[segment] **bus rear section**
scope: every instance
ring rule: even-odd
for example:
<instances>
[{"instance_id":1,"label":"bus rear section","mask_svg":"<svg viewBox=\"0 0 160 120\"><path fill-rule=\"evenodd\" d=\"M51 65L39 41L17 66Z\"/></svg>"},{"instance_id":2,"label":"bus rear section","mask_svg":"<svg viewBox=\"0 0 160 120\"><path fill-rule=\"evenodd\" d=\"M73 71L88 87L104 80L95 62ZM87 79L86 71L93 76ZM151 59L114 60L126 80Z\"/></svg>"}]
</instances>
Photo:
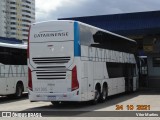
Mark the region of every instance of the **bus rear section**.
<instances>
[{"instance_id":1,"label":"bus rear section","mask_svg":"<svg viewBox=\"0 0 160 120\"><path fill-rule=\"evenodd\" d=\"M77 59L78 61L78 57L74 57L78 47L76 46L75 45L74 41L76 34L74 31L75 27L75 22L71 21L49 21L51 22L47 22L39 23L31 25L29 38L28 53L28 72L29 80L28 84L29 90L29 97L30 101L80 101L79 89L78 72L77 72L79 67L76 64Z\"/></svg>"}]
</instances>

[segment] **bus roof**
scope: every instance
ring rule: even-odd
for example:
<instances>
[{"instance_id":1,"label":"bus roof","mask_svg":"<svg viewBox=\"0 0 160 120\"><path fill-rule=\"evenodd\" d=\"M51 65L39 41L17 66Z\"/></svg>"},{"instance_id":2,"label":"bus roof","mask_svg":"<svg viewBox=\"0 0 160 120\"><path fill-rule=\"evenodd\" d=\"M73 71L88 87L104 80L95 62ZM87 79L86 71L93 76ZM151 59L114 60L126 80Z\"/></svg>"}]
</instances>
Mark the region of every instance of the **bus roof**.
<instances>
[{"instance_id":1,"label":"bus roof","mask_svg":"<svg viewBox=\"0 0 160 120\"><path fill-rule=\"evenodd\" d=\"M0 47L5 47L12 48L23 49L27 49L27 45L25 44L16 44L2 43L0 41Z\"/></svg>"},{"instance_id":2,"label":"bus roof","mask_svg":"<svg viewBox=\"0 0 160 120\"><path fill-rule=\"evenodd\" d=\"M113 38L114 39L121 38L121 39L130 41L136 43L134 44L138 43L134 40L123 36L109 31L96 27L85 23L79 22L81 21L67 20L52 20L48 21L44 21L31 24L34 25L41 23L52 22L62 21L67 22L78 22L78 23L89 27L92 28L99 30L108 34L108 36L112 39Z\"/></svg>"}]
</instances>

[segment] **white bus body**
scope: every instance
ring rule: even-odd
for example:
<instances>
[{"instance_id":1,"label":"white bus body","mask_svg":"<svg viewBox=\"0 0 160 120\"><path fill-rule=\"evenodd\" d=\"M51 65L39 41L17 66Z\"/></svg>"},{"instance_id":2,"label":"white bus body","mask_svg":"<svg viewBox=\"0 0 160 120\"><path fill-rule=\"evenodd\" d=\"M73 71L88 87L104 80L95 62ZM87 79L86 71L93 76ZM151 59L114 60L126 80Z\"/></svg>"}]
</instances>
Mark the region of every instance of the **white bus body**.
<instances>
[{"instance_id":1,"label":"white bus body","mask_svg":"<svg viewBox=\"0 0 160 120\"><path fill-rule=\"evenodd\" d=\"M30 29L28 54L29 80L29 97L30 101L49 101L53 102L60 101L88 101L92 100L96 102L99 100L105 100L107 96L109 96L124 92L128 90L131 91L135 91L137 88L137 82L138 78L136 68L136 61L133 53L126 52L124 47L118 45L124 43L129 50L136 42L135 41L113 33L79 22L75 21L50 21L46 22L32 24ZM116 45L118 46L111 48L112 44ZM106 42L113 39L109 44ZM117 38L120 40L116 44ZM125 72L129 73L125 76ZM103 44L104 40L107 40Z\"/></svg>"},{"instance_id":2,"label":"white bus body","mask_svg":"<svg viewBox=\"0 0 160 120\"><path fill-rule=\"evenodd\" d=\"M0 43L0 96L5 96L15 94L16 97L21 97L22 93L23 92L27 92L28 90L28 79L27 74L28 76L27 65L27 51L27 47L26 45L16 44Z\"/></svg>"}]
</instances>

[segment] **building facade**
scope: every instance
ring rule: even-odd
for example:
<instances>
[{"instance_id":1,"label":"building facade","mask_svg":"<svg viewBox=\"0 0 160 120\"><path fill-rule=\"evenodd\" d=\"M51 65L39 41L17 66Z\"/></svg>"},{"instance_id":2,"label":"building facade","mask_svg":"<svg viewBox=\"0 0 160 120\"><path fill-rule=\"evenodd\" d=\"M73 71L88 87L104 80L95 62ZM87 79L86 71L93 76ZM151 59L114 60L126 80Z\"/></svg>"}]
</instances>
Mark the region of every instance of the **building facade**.
<instances>
[{"instance_id":1,"label":"building facade","mask_svg":"<svg viewBox=\"0 0 160 120\"><path fill-rule=\"evenodd\" d=\"M28 38L29 27L31 23L35 22L35 0L0 0L0 33L0 37L13 38L19 39L20 40L24 40L22 41L26 42Z\"/></svg>"}]
</instances>

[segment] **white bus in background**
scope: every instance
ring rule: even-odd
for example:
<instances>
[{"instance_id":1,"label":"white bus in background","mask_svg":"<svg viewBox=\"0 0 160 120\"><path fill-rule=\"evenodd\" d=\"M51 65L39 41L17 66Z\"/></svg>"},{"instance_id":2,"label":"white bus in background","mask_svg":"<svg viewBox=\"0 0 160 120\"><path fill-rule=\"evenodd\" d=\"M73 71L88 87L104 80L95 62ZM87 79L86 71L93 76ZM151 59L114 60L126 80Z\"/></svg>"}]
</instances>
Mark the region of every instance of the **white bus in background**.
<instances>
[{"instance_id":1,"label":"white bus in background","mask_svg":"<svg viewBox=\"0 0 160 120\"><path fill-rule=\"evenodd\" d=\"M27 63L27 45L16 44L0 43L0 96L15 95L15 97L21 97L23 92L27 92L28 90L28 79L27 74L28 76Z\"/></svg>"},{"instance_id":2,"label":"white bus in background","mask_svg":"<svg viewBox=\"0 0 160 120\"><path fill-rule=\"evenodd\" d=\"M91 101L96 104L99 101L105 101L107 97L113 95L125 92L126 91L133 91L137 90L138 73L137 68L135 57L134 55L136 43L134 40L115 34L111 32L76 21L61 21L52 21L37 23L32 24L30 29L28 53L29 80L29 97L30 101L49 101L55 104L59 104L59 102L68 101L75 101L79 102L84 101Z\"/></svg>"}]
</instances>

